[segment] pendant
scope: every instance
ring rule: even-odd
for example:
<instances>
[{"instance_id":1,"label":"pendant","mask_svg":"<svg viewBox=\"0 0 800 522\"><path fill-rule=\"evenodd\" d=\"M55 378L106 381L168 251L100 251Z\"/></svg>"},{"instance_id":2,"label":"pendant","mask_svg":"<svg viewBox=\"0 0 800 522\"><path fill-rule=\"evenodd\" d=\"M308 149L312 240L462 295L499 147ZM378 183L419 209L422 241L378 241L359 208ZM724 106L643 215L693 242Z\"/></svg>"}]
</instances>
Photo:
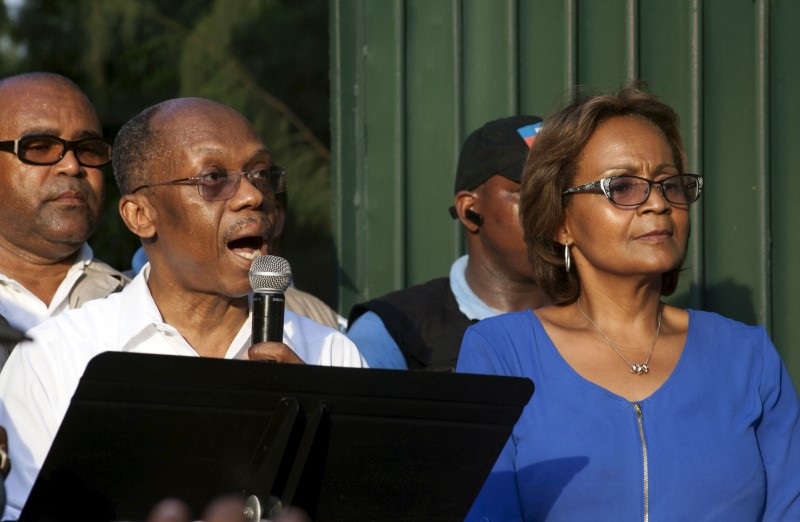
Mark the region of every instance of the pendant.
<instances>
[{"instance_id":1,"label":"pendant","mask_svg":"<svg viewBox=\"0 0 800 522\"><path fill-rule=\"evenodd\" d=\"M649 371L649 366L645 363L641 364L632 364L631 367L631 372L632 374L641 375L647 374Z\"/></svg>"}]
</instances>

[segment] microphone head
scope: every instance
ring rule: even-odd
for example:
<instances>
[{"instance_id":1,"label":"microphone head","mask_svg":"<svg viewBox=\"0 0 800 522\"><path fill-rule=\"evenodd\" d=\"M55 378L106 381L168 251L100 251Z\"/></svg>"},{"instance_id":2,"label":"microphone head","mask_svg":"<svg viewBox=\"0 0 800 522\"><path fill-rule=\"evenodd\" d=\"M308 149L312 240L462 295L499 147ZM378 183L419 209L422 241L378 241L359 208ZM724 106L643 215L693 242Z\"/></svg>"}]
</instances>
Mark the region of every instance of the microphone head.
<instances>
[{"instance_id":1,"label":"microphone head","mask_svg":"<svg viewBox=\"0 0 800 522\"><path fill-rule=\"evenodd\" d=\"M249 271L249 277L251 286L254 292L269 293L283 293L290 286L292 279L292 275L290 266L287 260L281 257L272 255L265 255L254 258Z\"/></svg>"}]
</instances>

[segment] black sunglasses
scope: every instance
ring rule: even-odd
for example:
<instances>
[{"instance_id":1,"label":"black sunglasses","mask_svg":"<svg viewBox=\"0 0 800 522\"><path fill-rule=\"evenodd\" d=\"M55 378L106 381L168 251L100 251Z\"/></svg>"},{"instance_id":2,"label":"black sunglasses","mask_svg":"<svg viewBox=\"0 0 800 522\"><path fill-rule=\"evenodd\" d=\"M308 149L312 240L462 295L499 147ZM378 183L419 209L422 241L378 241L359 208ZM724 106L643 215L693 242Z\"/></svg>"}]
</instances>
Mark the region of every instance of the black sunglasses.
<instances>
[{"instance_id":1,"label":"black sunglasses","mask_svg":"<svg viewBox=\"0 0 800 522\"><path fill-rule=\"evenodd\" d=\"M101 167L111 162L112 148L111 143L105 138L93 136L74 140L65 140L51 135L28 135L9 141L0 141L0 150L15 154L22 163L45 166L58 163L69 150L73 151L79 164L88 167Z\"/></svg>"}]
</instances>

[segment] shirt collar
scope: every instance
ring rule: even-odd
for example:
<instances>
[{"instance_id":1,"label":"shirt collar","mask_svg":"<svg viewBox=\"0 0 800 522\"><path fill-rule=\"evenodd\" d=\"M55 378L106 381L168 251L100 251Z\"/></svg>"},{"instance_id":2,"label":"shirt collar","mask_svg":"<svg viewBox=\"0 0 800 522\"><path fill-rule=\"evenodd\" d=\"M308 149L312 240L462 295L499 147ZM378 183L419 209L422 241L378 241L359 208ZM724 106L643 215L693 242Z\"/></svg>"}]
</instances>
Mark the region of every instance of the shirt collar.
<instances>
[{"instance_id":1,"label":"shirt collar","mask_svg":"<svg viewBox=\"0 0 800 522\"><path fill-rule=\"evenodd\" d=\"M147 284L150 272L150 267L147 263L143 268L122 291L120 297L121 304L120 311L120 322L117 341L117 346L124 347L133 339L150 327L169 332L177 332L173 327L165 323L153 299Z\"/></svg>"},{"instance_id":2,"label":"shirt collar","mask_svg":"<svg viewBox=\"0 0 800 522\"><path fill-rule=\"evenodd\" d=\"M470 320L481 320L504 313L489 306L478 297L471 289L466 280L465 274L468 260L468 256L466 255L459 258L452 264L450 272L450 286L453 293L459 306L459 310Z\"/></svg>"},{"instance_id":3,"label":"shirt collar","mask_svg":"<svg viewBox=\"0 0 800 522\"><path fill-rule=\"evenodd\" d=\"M86 266L90 264L93 259L93 252L92 248L87 244L89 243L84 243L81 247L76 258L76 262L74 263L73 268L79 268L81 271Z\"/></svg>"},{"instance_id":4,"label":"shirt collar","mask_svg":"<svg viewBox=\"0 0 800 522\"><path fill-rule=\"evenodd\" d=\"M172 326L164 322L163 318L151 294L147 283L150 275L150 266L148 262L122 292L121 298L121 318L117 341L117 346L124 347L137 337L150 335L153 329L163 332L180 336L179 332ZM242 358L245 351L251 344L251 333L252 325L251 312L232 342L226 354L226 358ZM292 331L285 331L283 342L294 349L288 336ZM250 296L250 306L252 312L252 296ZM284 314L291 316L287 309Z\"/></svg>"}]
</instances>

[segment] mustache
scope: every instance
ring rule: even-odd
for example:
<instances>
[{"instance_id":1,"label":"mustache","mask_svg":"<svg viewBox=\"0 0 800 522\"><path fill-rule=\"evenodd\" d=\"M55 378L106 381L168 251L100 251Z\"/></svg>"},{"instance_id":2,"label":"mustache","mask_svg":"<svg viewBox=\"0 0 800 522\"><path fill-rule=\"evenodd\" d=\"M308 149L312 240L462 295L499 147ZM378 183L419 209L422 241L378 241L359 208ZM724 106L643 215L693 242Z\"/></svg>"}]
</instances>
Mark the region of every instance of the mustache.
<instances>
[{"instance_id":1,"label":"mustache","mask_svg":"<svg viewBox=\"0 0 800 522\"><path fill-rule=\"evenodd\" d=\"M266 230L265 237L267 244L271 243L273 236L273 225L266 215L258 215L249 217L241 218L237 220L227 229L223 235L223 239L226 244L232 241L234 237L238 235L241 230L255 223L261 225L265 225Z\"/></svg>"},{"instance_id":2,"label":"mustache","mask_svg":"<svg viewBox=\"0 0 800 522\"><path fill-rule=\"evenodd\" d=\"M66 193L79 193L83 195L85 200L90 203L96 203L99 199L100 194L94 188L85 178L71 177L65 178L57 178L48 184L46 192L44 196L44 201L49 201L57 199L62 195Z\"/></svg>"}]
</instances>

